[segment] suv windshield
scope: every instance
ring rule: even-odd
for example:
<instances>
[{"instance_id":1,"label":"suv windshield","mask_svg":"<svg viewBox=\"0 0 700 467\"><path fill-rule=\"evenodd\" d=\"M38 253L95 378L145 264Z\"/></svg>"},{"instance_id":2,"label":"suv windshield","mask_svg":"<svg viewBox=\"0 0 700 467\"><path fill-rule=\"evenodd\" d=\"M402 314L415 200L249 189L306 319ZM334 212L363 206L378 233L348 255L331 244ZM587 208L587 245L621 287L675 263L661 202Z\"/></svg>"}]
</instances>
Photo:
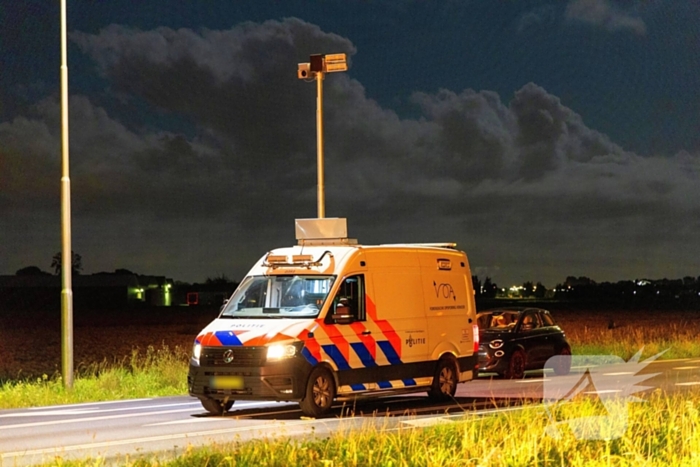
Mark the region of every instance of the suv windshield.
<instances>
[{"instance_id":1,"label":"suv windshield","mask_svg":"<svg viewBox=\"0 0 700 467\"><path fill-rule=\"evenodd\" d=\"M319 313L335 279L335 276L301 275L278 275L274 276L257 276L247 277L237 289L222 311L221 317L238 318L297 318L303 318L316 317Z\"/></svg>"}]
</instances>

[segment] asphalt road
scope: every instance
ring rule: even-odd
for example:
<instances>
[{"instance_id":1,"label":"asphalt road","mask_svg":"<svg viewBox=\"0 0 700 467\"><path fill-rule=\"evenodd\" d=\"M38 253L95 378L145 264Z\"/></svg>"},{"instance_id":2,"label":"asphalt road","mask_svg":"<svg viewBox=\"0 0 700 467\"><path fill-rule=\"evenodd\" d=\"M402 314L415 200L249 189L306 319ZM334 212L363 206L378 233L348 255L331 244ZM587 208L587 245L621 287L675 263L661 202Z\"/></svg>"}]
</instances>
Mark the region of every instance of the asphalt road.
<instances>
[{"instance_id":1,"label":"asphalt road","mask_svg":"<svg viewBox=\"0 0 700 467\"><path fill-rule=\"evenodd\" d=\"M454 402L447 404L430 403L424 393L367 400L353 404L337 404L325 419L304 419L296 403L254 402L237 401L231 412L221 416L210 416L203 409L197 399L185 396L92 403L0 411L0 466L26 466L61 458L65 459L100 458L119 460L152 453L175 456L188 447L221 442L280 437L316 436L324 437L336 430L365 426L369 423L381 423L384 427L419 426L460 417L466 411L474 413L489 413L502 410L517 410L521 404L542 403L543 397L562 398L591 372L584 366L576 366L569 376L559 377L540 371L530 372L523 380L507 380L485 376L459 386ZM619 367L593 373L587 384L594 382L598 391L609 392L622 391L633 382L649 389L633 395L643 398L652 389L658 388L668 393L683 392L700 384L700 359L656 360L647 365ZM590 393L596 389L583 384L581 391Z\"/></svg>"}]
</instances>

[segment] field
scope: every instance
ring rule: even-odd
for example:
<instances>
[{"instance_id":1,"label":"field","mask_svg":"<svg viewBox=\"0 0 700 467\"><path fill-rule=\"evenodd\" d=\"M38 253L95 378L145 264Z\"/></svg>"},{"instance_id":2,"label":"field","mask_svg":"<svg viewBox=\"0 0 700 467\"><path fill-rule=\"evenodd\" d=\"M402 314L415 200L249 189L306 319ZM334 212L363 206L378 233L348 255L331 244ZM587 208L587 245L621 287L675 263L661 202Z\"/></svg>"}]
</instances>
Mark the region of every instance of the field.
<instances>
[{"instance_id":1,"label":"field","mask_svg":"<svg viewBox=\"0 0 700 467\"><path fill-rule=\"evenodd\" d=\"M700 330L700 311L637 310L553 310L552 314L565 331L576 354L613 353L627 359L643 346L645 357L670 347L664 358L673 358L700 355L700 344L696 343ZM174 307L164 308L94 312L85 314L75 313L73 338L74 366L76 370L100 363L119 363L129 358L134 351L145 352L148 347L189 350L197 333L217 314L215 309ZM61 370L61 332L60 309L51 314L35 314L0 312L0 380L30 379L58 374Z\"/></svg>"},{"instance_id":2,"label":"field","mask_svg":"<svg viewBox=\"0 0 700 467\"><path fill-rule=\"evenodd\" d=\"M74 313L73 339L74 367L78 370L103 363L118 364L128 359L134 351L145 353L148 347L190 350L197 333L216 316L217 309L174 307L170 308L148 308L124 311L115 310L85 313ZM57 310L52 315L44 314L29 315L18 312L0 312L0 380L33 379L46 375L50 377L61 373L61 311Z\"/></svg>"}]
</instances>

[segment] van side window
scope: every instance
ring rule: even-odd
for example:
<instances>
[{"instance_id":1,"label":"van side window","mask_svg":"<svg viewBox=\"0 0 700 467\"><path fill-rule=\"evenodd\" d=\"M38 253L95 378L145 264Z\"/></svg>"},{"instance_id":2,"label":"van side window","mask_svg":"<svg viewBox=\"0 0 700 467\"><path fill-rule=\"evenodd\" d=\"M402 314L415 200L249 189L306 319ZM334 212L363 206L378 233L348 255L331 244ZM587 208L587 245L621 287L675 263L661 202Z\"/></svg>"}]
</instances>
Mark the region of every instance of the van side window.
<instances>
[{"instance_id":1,"label":"van side window","mask_svg":"<svg viewBox=\"0 0 700 467\"><path fill-rule=\"evenodd\" d=\"M332 320L331 316L335 314L352 316L353 321L366 321L364 276L363 274L346 277L341 284L336 295L333 300L332 307L327 320Z\"/></svg>"}]
</instances>

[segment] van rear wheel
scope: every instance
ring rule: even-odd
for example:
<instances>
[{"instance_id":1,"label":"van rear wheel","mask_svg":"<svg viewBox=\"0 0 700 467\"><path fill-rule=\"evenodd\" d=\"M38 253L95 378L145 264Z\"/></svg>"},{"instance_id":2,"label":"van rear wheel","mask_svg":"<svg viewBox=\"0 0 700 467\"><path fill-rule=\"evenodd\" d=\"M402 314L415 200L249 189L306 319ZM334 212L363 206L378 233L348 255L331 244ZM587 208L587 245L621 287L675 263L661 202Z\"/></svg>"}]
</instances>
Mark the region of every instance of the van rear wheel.
<instances>
[{"instance_id":1,"label":"van rear wheel","mask_svg":"<svg viewBox=\"0 0 700 467\"><path fill-rule=\"evenodd\" d=\"M443 358L438 362L432 384L428 394L431 399L439 401L449 400L453 398L455 393L458 382L458 371L455 363L452 359Z\"/></svg>"},{"instance_id":2,"label":"van rear wheel","mask_svg":"<svg viewBox=\"0 0 700 467\"><path fill-rule=\"evenodd\" d=\"M312 417L319 417L329 411L336 395L335 381L330 371L325 368L317 367L310 374L304 397L299 403L302 412L306 415Z\"/></svg>"},{"instance_id":3,"label":"van rear wheel","mask_svg":"<svg viewBox=\"0 0 700 467\"><path fill-rule=\"evenodd\" d=\"M204 409L208 411L210 414L217 415L221 415L225 412L229 411L235 402L230 400L226 402L214 399L206 398L208 399L199 399Z\"/></svg>"}]
</instances>

